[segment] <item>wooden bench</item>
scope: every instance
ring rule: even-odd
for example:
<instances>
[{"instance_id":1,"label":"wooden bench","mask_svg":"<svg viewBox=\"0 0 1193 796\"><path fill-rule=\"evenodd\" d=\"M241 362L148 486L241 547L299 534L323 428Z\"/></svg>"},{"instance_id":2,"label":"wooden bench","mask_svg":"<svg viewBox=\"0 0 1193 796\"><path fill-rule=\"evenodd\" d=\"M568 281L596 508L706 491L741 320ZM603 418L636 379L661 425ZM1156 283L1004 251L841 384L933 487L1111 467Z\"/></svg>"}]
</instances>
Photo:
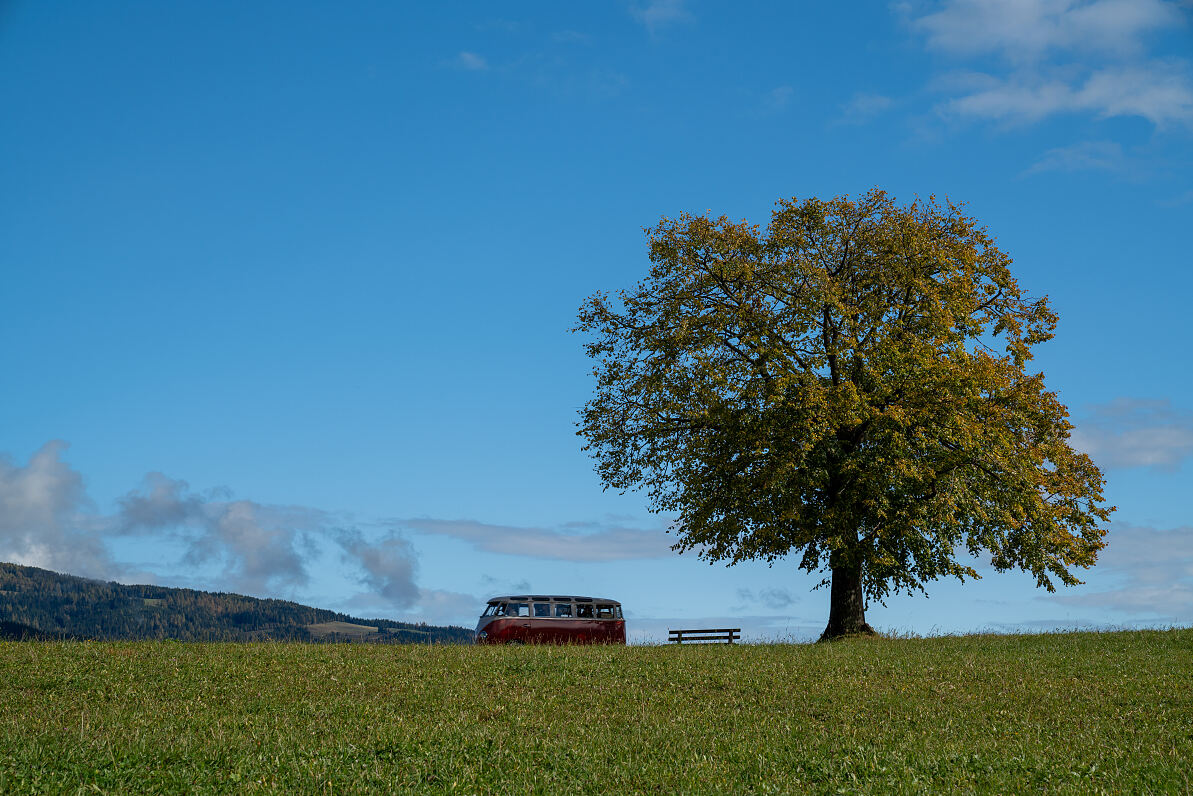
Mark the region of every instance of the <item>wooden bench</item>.
<instances>
[{"instance_id":1,"label":"wooden bench","mask_svg":"<svg viewBox=\"0 0 1193 796\"><path fill-rule=\"evenodd\" d=\"M680 644L687 643L727 643L731 644L740 639L740 627L730 629L687 629L669 630L669 642Z\"/></svg>"}]
</instances>

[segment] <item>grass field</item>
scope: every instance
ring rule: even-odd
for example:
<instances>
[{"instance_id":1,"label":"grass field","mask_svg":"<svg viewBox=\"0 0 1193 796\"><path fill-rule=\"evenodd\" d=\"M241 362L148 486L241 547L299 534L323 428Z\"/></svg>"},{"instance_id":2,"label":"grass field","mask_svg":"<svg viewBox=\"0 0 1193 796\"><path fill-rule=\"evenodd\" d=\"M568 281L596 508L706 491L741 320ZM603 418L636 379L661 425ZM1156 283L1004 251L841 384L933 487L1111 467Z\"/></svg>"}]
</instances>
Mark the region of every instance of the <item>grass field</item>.
<instances>
[{"instance_id":1,"label":"grass field","mask_svg":"<svg viewBox=\"0 0 1193 796\"><path fill-rule=\"evenodd\" d=\"M0 642L0 792L323 792L390 791L543 793L620 792L690 793L1031 791L1180 793L1193 791L1193 629L1111 633L850 640L824 645L583 648L50 642Z\"/></svg>"}]
</instances>

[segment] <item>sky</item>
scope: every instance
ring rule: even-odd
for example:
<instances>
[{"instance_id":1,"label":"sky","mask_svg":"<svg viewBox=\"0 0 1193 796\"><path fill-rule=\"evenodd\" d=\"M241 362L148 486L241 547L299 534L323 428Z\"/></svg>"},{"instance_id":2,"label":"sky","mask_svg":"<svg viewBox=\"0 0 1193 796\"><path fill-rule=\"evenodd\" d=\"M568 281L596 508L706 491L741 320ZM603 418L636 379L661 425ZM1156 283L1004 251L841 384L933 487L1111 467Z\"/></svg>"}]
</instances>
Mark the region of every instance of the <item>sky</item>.
<instances>
[{"instance_id":1,"label":"sky","mask_svg":"<svg viewBox=\"0 0 1193 796\"><path fill-rule=\"evenodd\" d=\"M658 0L595 3L9 2L0 2L0 559L95 578L280 597L367 617L472 625L490 595L519 592L588 594L622 601L632 642L665 640L667 627L738 626L752 640L815 639L827 621L828 593L791 558L727 567L670 551L669 517L650 513L645 495L604 491L574 425L595 387L580 337L570 332L585 296L632 286L648 271L644 228L687 211L765 224L777 199L860 195L876 185L905 203L933 195L965 204L1014 260L1013 272L1030 295L1047 295L1061 323L1033 361L1072 413L1075 443L1103 468L1114 513L1104 552L1081 586L1043 592L1026 573L995 573L869 606L868 621L886 633L920 634L1193 624L1193 375L1188 297L1193 294L1193 3L1170 0L954 0L862 4Z\"/></svg>"}]
</instances>

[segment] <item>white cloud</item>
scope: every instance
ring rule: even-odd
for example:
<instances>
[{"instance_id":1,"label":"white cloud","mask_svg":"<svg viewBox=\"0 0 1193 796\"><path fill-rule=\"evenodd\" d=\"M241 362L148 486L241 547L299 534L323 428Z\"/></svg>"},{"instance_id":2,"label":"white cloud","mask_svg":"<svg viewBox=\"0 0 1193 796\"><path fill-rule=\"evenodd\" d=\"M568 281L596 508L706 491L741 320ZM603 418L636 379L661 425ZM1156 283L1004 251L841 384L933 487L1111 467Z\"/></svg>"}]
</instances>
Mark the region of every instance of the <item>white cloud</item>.
<instances>
[{"instance_id":1,"label":"white cloud","mask_svg":"<svg viewBox=\"0 0 1193 796\"><path fill-rule=\"evenodd\" d=\"M662 529L644 530L615 526L603 526L593 523L571 523L560 529L549 529L494 525L472 520L403 519L389 521L395 527L421 533L449 536L467 542L482 551L544 559L586 562L658 558L674 555L670 548L673 542Z\"/></svg>"},{"instance_id":2,"label":"white cloud","mask_svg":"<svg viewBox=\"0 0 1193 796\"><path fill-rule=\"evenodd\" d=\"M1154 31L1181 25L1183 21L1180 11L1171 3L1160 0L1095 0L1089 3L1070 0L952 0L940 10L915 20L912 27L926 34L929 48L964 55L996 54L1012 61L1034 60L1057 50L1082 50L1122 56L1141 52L1143 36Z\"/></svg>"},{"instance_id":3,"label":"white cloud","mask_svg":"<svg viewBox=\"0 0 1193 796\"><path fill-rule=\"evenodd\" d=\"M962 96L947 100L938 107L945 116L981 118L1016 123L1034 122L1054 114L1083 112L1092 113L1100 117L1140 116L1159 126L1175 122L1193 124L1193 85L1183 64L1173 61L1155 61L1140 65L1107 67L1091 73L1080 83L1021 74L1002 79L987 75L981 86Z\"/></svg>"},{"instance_id":4,"label":"white cloud","mask_svg":"<svg viewBox=\"0 0 1193 796\"><path fill-rule=\"evenodd\" d=\"M465 51L461 51L455 58L453 63L459 68L470 71L483 71L489 68L487 60L481 55L473 52Z\"/></svg>"},{"instance_id":5,"label":"white cloud","mask_svg":"<svg viewBox=\"0 0 1193 796\"><path fill-rule=\"evenodd\" d=\"M652 0L648 2L631 6L630 12L633 17L653 33L659 28L671 24L687 20L691 17L685 6L685 0Z\"/></svg>"},{"instance_id":6,"label":"white cloud","mask_svg":"<svg viewBox=\"0 0 1193 796\"><path fill-rule=\"evenodd\" d=\"M1149 467L1161 470L1175 470L1183 460L1193 455L1193 412L1178 409L1168 400L1152 400L1121 398L1108 404L1097 406L1085 417L1075 424L1072 439L1074 446L1090 455L1096 464L1109 468Z\"/></svg>"},{"instance_id":7,"label":"white cloud","mask_svg":"<svg viewBox=\"0 0 1193 796\"><path fill-rule=\"evenodd\" d=\"M1003 66L934 82L953 95L936 106L945 117L993 120L1010 124L1032 123L1056 114L1075 113L1091 114L1099 118L1142 117L1157 125L1193 125L1193 83L1186 58L1150 56L1146 45L1148 34L1185 25L1185 16L1177 6L1163 0L950 0L938 11L913 19L911 28L925 34L927 47L965 59L995 55Z\"/></svg>"},{"instance_id":8,"label":"white cloud","mask_svg":"<svg viewBox=\"0 0 1193 796\"><path fill-rule=\"evenodd\" d=\"M63 461L62 456L68 446L63 441L51 441L33 454L26 465L17 465L6 457L0 457L0 560L96 578L111 578L119 574L121 568L113 561L101 537L91 532L95 518L85 491L82 476Z\"/></svg>"},{"instance_id":9,"label":"white cloud","mask_svg":"<svg viewBox=\"0 0 1193 796\"><path fill-rule=\"evenodd\" d=\"M1103 69L1094 72L1075 96L1077 108L1094 111L1103 118L1118 116L1141 116L1160 126L1172 121L1193 122L1193 84L1190 80L1187 66L1183 61L1171 60Z\"/></svg>"},{"instance_id":10,"label":"white cloud","mask_svg":"<svg viewBox=\"0 0 1193 796\"><path fill-rule=\"evenodd\" d=\"M1027 175L1050 171L1070 172L1092 170L1119 171L1124 168L1124 158L1121 146L1117 142L1107 141L1086 141L1070 146L1051 149L1045 152L1039 160L1023 173Z\"/></svg>"}]
</instances>

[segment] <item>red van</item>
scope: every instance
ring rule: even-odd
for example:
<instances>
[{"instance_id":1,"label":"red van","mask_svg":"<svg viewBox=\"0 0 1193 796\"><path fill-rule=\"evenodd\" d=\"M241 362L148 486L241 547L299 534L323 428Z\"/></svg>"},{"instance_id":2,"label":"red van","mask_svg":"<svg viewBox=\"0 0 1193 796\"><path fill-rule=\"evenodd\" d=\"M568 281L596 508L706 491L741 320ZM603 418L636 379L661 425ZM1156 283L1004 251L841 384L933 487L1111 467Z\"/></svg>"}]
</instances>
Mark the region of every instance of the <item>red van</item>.
<instances>
[{"instance_id":1,"label":"red van","mask_svg":"<svg viewBox=\"0 0 1193 796\"><path fill-rule=\"evenodd\" d=\"M592 644L626 644L625 623L620 602L608 599L578 596L510 595L491 598L476 627L475 642L479 644Z\"/></svg>"}]
</instances>

